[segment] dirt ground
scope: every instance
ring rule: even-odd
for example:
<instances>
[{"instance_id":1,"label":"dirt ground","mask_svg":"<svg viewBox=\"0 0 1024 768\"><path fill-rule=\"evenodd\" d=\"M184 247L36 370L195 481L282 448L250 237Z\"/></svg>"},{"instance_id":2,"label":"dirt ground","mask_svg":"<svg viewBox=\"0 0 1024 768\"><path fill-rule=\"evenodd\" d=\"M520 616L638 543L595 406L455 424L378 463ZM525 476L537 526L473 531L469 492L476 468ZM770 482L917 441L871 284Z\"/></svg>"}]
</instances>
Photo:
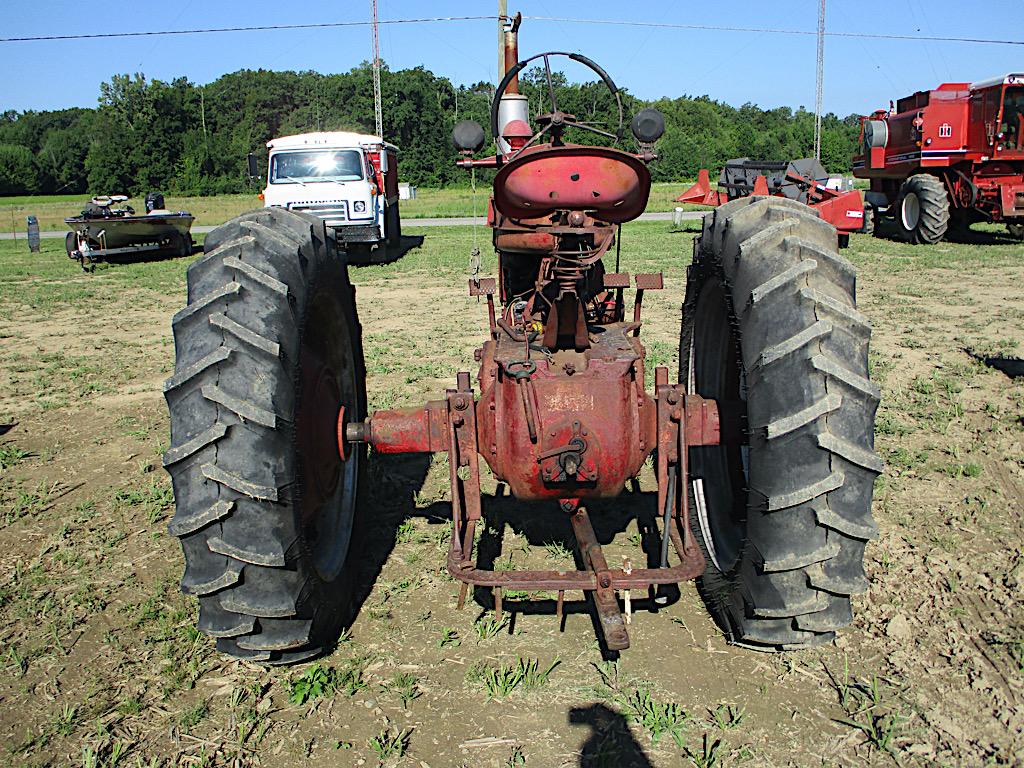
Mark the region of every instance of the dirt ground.
<instances>
[{"instance_id":1,"label":"dirt ground","mask_svg":"<svg viewBox=\"0 0 1024 768\"><path fill-rule=\"evenodd\" d=\"M602 658L585 603L572 604L560 630L550 600L507 605L513 618L499 625L479 601L455 611L456 585L445 575L447 470L444 459L378 458L371 464L369 504L378 522L380 547L363 555L377 577L354 625L332 654L313 665L273 670L223 658L194 629L196 602L179 594L181 547L166 530L174 502L159 458L169 439L161 386L174 364L169 318L183 303L186 260L102 267L92 276L77 273L56 245L32 257L0 243L0 478L0 764L34 766L404 766L428 768L607 766L1024 766L1024 386L966 354L1021 354L1024 347L1024 247L985 233L977 243L918 248L857 235L848 254L859 268L859 308L873 321L872 374L883 390L875 442L888 467L877 482L874 508L881 535L866 549L870 591L855 602L855 623L831 646L780 656L727 645L689 583L663 607L638 598L630 632L634 646L615 661ZM394 266L355 271L372 407L413 404L444 391L458 370L472 370L472 350L485 332L486 306L462 294L470 247L487 233L455 228L429 231L426 246ZM681 301L693 234L654 223L628 226L622 260L629 272L665 270L666 290L644 301L651 364L675 365ZM571 567L567 533L548 509L526 515L487 480L485 549L498 567ZM612 562L637 549L637 520L654 512L649 470L638 492L594 508L595 528ZM504 696L517 664L538 671Z\"/></svg>"}]
</instances>

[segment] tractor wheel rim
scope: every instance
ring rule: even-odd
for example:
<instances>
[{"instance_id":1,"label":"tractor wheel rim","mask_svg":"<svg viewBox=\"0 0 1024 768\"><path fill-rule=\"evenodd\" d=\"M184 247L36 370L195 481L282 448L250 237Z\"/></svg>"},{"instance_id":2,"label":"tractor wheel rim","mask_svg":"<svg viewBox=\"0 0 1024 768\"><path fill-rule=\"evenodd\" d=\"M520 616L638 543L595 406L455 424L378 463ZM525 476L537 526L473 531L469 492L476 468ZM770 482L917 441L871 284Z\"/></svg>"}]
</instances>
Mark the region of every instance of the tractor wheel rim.
<instances>
[{"instance_id":1,"label":"tractor wheel rim","mask_svg":"<svg viewBox=\"0 0 1024 768\"><path fill-rule=\"evenodd\" d=\"M920 220L920 202L916 193L912 192L908 192L904 197L901 207L901 219L904 229L908 231L912 231L916 229Z\"/></svg>"},{"instance_id":2,"label":"tractor wheel rim","mask_svg":"<svg viewBox=\"0 0 1024 768\"><path fill-rule=\"evenodd\" d=\"M747 446L723 445L696 449L708 468L707 474L718 482L692 482L696 503L695 514L712 562L720 572L727 573L734 569L740 557L745 538L745 514L737 512L741 506L745 509L746 495L743 490L749 479L749 450ZM746 384L742 366L737 358L737 345L731 331L723 333L721 329L730 329L725 295L721 285L707 283L698 298L690 344L688 379L689 391L716 399L746 401Z\"/></svg>"},{"instance_id":3,"label":"tractor wheel rim","mask_svg":"<svg viewBox=\"0 0 1024 768\"><path fill-rule=\"evenodd\" d=\"M306 325L307 331L313 334L300 353L301 382L297 441L301 465L300 508L301 522L314 566L323 582L332 582L339 576L347 559L355 512L357 480L361 458L359 451L353 451L346 461L339 455L336 430L338 413L342 407L355 413L355 368L341 340L349 338L347 323L331 291L323 291L312 299Z\"/></svg>"}]
</instances>

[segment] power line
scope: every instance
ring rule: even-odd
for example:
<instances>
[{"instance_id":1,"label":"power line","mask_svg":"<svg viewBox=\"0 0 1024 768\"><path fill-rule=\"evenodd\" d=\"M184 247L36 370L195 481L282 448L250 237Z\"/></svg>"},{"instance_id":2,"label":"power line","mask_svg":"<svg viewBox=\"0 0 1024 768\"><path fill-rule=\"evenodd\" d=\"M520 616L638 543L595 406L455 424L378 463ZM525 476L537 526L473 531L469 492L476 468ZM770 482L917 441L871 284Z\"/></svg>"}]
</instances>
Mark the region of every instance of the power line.
<instances>
[{"instance_id":1,"label":"power line","mask_svg":"<svg viewBox=\"0 0 1024 768\"><path fill-rule=\"evenodd\" d=\"M280 25L269 25L238 27L206 28L183 30L167 30L42 36L0 38L0 43L118 38L201 34L212 33L316 29L347 27L363 27L373 25L372 21L334 22ZM452 16L424 18L380 20L378 24L419 24L423 23L495 20L495 16Z\"/></svg>"},{"instance_id":2,"label":"power line","mask_svg":"<svg viewBox=\"0 0 1024 768\"><path fill-rule=\"evenodd\" d=\"M0 43L100 39L183 35L215 33L339 28L371 26L372 21L346 21L299 24L166 30L0 38ZM817 36L817 31L811 30L690 24L545 16L523 16L524 19L539 21L624 26L667 29L809 36ZM827 31L824 36L845 38L1000 45L1024 46L1024 40L996 39L945 36ZM444 22L481 21L495 21L498 17L491 15L459 16L380 20L379 24L403 25Z\"/></svg>"},{"instance_id":3,"label":"power line","mask_svg":"<svg viewBox=\"0 0 1024 768\"><path fill-rule=\"evenodd\" d=\"M808 36L816 36L818 31L808 30L688 24L598 19L590 19L544 16L524 16L524 20L625 26L687 30L717 31L778 34ZM886 34L826 31L825 36L837 37L938 42L948 42L1024 46L1024 40L1013 40L897 34Z\"/></svg>"}]
</instances>

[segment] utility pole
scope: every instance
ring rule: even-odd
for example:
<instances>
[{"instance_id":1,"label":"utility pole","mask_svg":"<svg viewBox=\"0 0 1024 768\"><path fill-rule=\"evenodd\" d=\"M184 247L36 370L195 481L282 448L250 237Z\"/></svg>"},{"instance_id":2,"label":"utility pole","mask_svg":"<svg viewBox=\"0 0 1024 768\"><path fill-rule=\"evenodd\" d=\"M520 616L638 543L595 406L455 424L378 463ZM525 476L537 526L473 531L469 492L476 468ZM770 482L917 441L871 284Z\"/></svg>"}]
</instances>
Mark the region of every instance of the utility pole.
<instances>
[{"instance_id":1,"label":"utility pole","mask_svg":"<svg viewBox=\"0 0 1024 768\"><path fill-rule=\"evenodd\" d=\"M498 0L497 38L498 46L498 66L496 72L495 85L499 84L504 75L505 58L504 57L504 23L507 16L507 0Z\"/></svg>"},{"instance_id":2,"label":"utility pole","mask_svg":"<svg viewBox=\"0 0 1024 768\"><path fill-rule=\"evenodd\" d=\"M820 0L818 15L817 44L816 96L814 143L814 153L815 159L820 161L821 155L821 126L822 116L824 49L825 25L825 12L826 0Z\"/></svg>"},{"instance_id":3,"label":"utility pole","mask_svg":"<svg viewBox=\"0 0 1024 768\"><path fill-rule=\"evenodd\" d=\"M381 95L379 41L378 22L377 0L372 0L372 31L373 53L373 77L375 120L376 135L383 140L382 109L382 100Z\"/></svg>"}]
</instances>

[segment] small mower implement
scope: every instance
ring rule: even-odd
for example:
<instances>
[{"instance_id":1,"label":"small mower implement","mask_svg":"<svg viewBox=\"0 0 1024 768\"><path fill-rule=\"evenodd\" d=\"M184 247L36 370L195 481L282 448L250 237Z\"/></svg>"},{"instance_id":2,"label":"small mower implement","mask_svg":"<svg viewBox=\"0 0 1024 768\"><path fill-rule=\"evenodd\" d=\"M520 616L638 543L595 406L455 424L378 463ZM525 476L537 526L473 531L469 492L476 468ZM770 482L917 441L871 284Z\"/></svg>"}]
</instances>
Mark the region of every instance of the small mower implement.
<instances>
[{"instance_id":1,"label":"small mower implement","mask_svg":"<svg viewBox=\"0 0 1024 768\"><path fill-rule=\"evenodd\" d=\"M756 161L744 157L727 162L720 175L717 189L711 189L708 169L699 170L697 182L674 201L714 207L751 195L759 196L774 195L798 201L815 209L819 216L838 230L840 247L847 247L850 233L863 231L865 220L865 210L861 192L828 187L829 175L819 161L812 159L801 159L788 162Z\"/></svg>"},{"instance_id":2,"label":"small mower implement","mask_svg":"<svg viewBox=\"0 0 1024 768\"><path fill-rule=\"evenodd\" d=\"M882 466L873 453L873 420L879 394L867 371L868 322L854 307L854 268L836 253L837 231L806 205L780 197L747 197L726 203L707 216L688 271L677 376L645 366L643 296L665 287L662 274L628 274L605 264L622 239L622 226L639 216L647 204L655 143L665 129L661 114L644 108L629 122L637 150L622 149L625 119L619 91L607 73L584 55L549 52L518 61L516 20L506 31L506 73L498 87L489 123L497 153L478 160L486 132L474 123L459 123L453 134L464 167L495 169L489 221L499 261L497 276L471 278L467 291L485 301L489 331L476 353L478 373L461 372L443 396L417 407L367 413L360 330L343 250L318 220L279 208L239 216L207 237L205 255L188 270L189 304L174 317L177 365L165 388L172 424L172 446L165 456L178 506L169 530L180 538L187 562L181 588L199 598L199 627L230 655L275 663L295 662L325 651L353 616L359 558L372 531L359 484L368 453L446 453L450 471L452 531L446 569L460 583L459 606L470 596L501 615L509 590L557 594L553 612L561 617L566 600L586 595L607 651L620 651L631 643L619 598L641 607L664 586L695 578L711 612L732 641L779 650L824 643L851 620L850 595L865 588L863 545L876 533L870 510L873 481ZM483 567L474 554L475 535L489 515L481 490L481 460L520 504L546 504L574 535L580 570L493 571ZM618 497L651 460L656 480L656 532L621 569L605 556L588 513L588 503ZM619 113L618 127L593 126L560 108L550 67L561 56L590 68L607 88ZM549 93L542 112L531 120L516 78L532 62L544 67ZM590 132L615 145L601 147L569 142Z\"/></svg>"}]
</instances>

